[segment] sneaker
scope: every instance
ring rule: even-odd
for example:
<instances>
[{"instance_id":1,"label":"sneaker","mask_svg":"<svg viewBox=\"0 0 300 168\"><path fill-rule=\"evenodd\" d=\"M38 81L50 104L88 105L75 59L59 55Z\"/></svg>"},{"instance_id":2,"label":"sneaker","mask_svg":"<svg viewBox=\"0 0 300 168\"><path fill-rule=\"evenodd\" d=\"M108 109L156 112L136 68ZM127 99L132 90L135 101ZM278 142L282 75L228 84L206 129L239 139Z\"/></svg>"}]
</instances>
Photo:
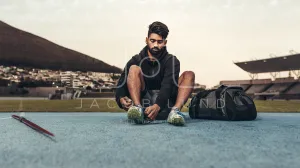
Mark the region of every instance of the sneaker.
<instances>
[{"instance_id":1,"label":"sneaker","mask_svg":"<svg viewBox=\"0 0 300 168\"><path fill-rule=\"evenodd\" d=\"M176 126L183 126L185 123L185 118L184 114L180 112L180 111L177 107L173 107L171 110L171 111L168 116L167 121L169 123Z\"/></svg>"},{"instance_id":2,"label":"sneaker","mask_svg":"<svg viewBox=\"0 0 300 168\"><path fill-rule=\"evenodd\" d=\"M144 122L144 111L141 105L137 105L139 106L131 106L128 111L127 114L129 120L133 120L136 124L143 124Z\"/></svg>"}]
</instances>

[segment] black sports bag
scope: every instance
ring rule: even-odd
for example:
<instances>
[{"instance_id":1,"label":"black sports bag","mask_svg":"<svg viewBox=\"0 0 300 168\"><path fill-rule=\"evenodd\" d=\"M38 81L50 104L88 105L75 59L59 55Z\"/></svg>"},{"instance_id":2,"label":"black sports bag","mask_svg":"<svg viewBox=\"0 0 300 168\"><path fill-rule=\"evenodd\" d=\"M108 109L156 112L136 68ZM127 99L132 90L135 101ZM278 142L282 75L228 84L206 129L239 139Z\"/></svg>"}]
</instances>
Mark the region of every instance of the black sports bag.
<instances>
[{"instance_id":1,"label":"black sports bag","mask_svg":"<svg viewBox=\"0 0 300 168\"><path fill-rule=\"evenodd\" d=\"M253 99L246 95L242 87L232 87L221 85L219 88L215 89L201 91L196 94L192 99L189 105L189 116L193 119L201 119L222 120L234 121L251 120L255 120L257 116L257 111Z\"/></svg>"}]
</instances>

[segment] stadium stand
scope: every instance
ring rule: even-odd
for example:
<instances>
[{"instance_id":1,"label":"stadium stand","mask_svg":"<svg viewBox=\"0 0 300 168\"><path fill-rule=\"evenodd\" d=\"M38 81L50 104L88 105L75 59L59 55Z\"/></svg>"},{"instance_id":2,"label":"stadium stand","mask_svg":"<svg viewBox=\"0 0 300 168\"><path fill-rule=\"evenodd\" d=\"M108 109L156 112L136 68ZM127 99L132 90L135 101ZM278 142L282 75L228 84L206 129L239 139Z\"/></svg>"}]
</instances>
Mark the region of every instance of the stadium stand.
<instances>
[{"instance_id":1,"label":"stadium stand","mask_svg":"<svg viewBox=\"0 0 300 168\"><path fill-rule=\"evenodd\" d=\"M270 88L265 91L265 92L269 93L276 92L284 92L288 87L289 89L289 85L290 86L294 83L276 83L278 84L273 84Z\"/></svg>"},{"instance_id":2,"label":"stadium stand","mask_svg":"<svg viewBox=\"0 0 300 168\"><path fill-rule=\"evenodd\" d=\"M257 84L253 85L247 90L246 91L247 94L253 94L263 92L265 89L266 91L266 88L270 85L266 84Z\"/></svg>"},{"instance_id":3,"label":"stadium stand","mask_svg":"<svg viewBox=\"0 0 300 168\"><path fill-rule=\"evenodd\" d=\"M268 89L263 92L265 93L281 93L285 91L295 83L295 79L293 77L290 77L286 78L278 78L271 82L273 83Z\"/></svg>"},{"instance_id":4,"label":"stadium stand","mask_svg":"<svg viewBox=\"0 0 300 168\"><path fill-rule=\"evenodd\" d=\"M300 54L296 54L292 55L286 56L272 58L257 60L254 61L238 62L234 64L240 67L240 68L249 73L255 74L259 73L278 72L295 70L299 70L300 68L299 61L300 63Z\"/></svg>"},{"instance_id":5,"label":"stadium stand","mask_svg":"<svg viewBox=\"0 0 300 168\"><path fill-rule=\"evenodd\" d=\"M277 78L272 82L275 83L292 83L296 81L294 77L288 77L286 78Z\"/></svg>"},{"instance_id":6,"label":"stadium stand","mask_svg":"<svg viewBox=\"0 0 300 168\"><path fill-rule=\"evenodd\" d=\"M300 84L298 81L293 87L286 92L286 94L300 94Z\"/></svg>"},{"instance_id":7,"label":"stadium stand","mask_svg":"<svg viewBox=\"0 0 300 168\"><path fill-rule=\"evenodd\" d=\"M265 100L270 99L300 99L300 54L293 54L293 55L264 59L252 61L234 63L248 73L252 74L253 80L240 80L224 81L220 81L220 84L231 86L239 86L243 87L246 93L256 99L261 99ZM275 79L274 80L270 79L254 79L254 75L259 73L270 73ZM276 72L281 72L284 71L289 71L289 77L280 78L276 78L277 77L271 73ZM292 77L291 74L292 71L296 71L299 73L294 73L296 78Z\"/></svg>"}]
</instances>

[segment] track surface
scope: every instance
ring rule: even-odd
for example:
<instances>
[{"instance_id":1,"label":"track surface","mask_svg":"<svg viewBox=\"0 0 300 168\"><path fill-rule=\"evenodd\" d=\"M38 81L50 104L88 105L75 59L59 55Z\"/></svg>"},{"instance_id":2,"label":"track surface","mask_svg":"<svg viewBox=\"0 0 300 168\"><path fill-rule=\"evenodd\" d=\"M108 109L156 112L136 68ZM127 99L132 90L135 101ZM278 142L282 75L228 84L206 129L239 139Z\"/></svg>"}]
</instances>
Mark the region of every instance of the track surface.
<instances>
[{"instance_id":1,"label":"track surface","mask_svg":"<svg viewBox=\"0 0 300 168\"><path fill-rule=\"evenodd\" d=\"M126 121L126 113L26 113L26 118L32 121L54 133L56 137L52 139L38 133L15 120L8 117L14 113L0 113L0 159L1 167L45 168L60 167L80 168L91 167L127 167L131 168L138 167L226 167L230 168L251 167L279 167L299 168L300 162L300 114L259 113L257 120L249 122L233 122L198 120L189 120L185 127L177 127L161 122L157 122L146 125L135 125Z\"/></svg>"}]
</instances>

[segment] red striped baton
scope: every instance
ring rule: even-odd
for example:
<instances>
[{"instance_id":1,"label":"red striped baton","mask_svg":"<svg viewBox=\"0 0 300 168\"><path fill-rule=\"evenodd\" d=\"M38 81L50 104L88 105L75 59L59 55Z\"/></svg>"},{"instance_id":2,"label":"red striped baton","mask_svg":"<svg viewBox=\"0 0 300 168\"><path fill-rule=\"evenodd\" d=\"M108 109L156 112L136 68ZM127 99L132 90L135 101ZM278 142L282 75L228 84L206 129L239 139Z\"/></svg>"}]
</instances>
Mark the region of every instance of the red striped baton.
<instances>
[{"instance_id":1,"label":"red striped baton","mask_svg":"<svg viewBox=\"0 0 300 168\"><path fill-rule=\"evenodd\" d=\"M33 129L41 133L48 134L46 135L54 136L54 134L41 127L34 123L26 119L26 118L15 115L12 115L12 119L13 118L23 123Z\"/></svg>"}]
</instances>

